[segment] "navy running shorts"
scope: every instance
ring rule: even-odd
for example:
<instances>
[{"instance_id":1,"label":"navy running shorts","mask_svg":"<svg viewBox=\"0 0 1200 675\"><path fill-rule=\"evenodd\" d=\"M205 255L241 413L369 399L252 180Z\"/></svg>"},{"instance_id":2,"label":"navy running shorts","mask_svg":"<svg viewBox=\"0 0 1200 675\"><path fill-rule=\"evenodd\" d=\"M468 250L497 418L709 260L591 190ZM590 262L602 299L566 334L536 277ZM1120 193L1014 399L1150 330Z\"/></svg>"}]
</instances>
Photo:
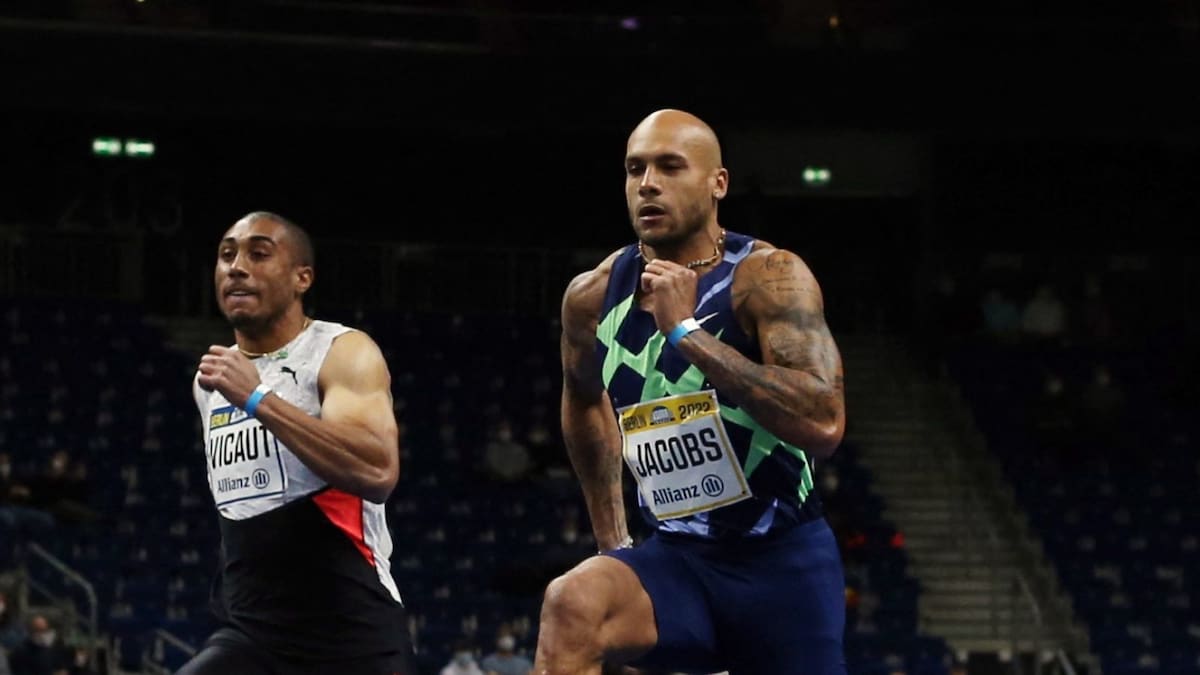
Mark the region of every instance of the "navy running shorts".
<instances>
[{"instance_id":1,"label":"navy running shorts","mask_svg":"<svg viewBox=\"0 0 1200 675\"><path fill-rule=\"evenodd\" d=\"M845 613L844 574L835 537L823 518L763 537L718 541L660 532L636 547L606 553L632 567L652 601L659 640L651 651L629 664L636 667L691 673L711 673L728 670L731 675L843 675L847 672L843 648Z\"/></svg>"}]
</instances>

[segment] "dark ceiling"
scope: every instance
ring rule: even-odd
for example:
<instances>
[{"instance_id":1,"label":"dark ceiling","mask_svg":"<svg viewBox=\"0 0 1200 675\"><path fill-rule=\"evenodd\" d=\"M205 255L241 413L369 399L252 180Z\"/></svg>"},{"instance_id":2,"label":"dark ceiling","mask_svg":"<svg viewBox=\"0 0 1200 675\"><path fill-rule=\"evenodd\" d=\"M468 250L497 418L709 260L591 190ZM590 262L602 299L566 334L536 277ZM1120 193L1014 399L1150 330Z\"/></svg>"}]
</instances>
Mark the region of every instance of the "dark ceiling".
<instances>
[{"instance_id":1,"label":"dark ceiling","mask_svg":"<svg viewBox=\"0 0 1200 675\"><path fill-rule=\"evenodd\" d=\"M485 228L491 244L608 246L627 237L620 194L620 157L628 130L648 111L667 106L693 110L723 132L733 129L778 129L818 134L836 129L921 135L936 155L929 207L911 218L931 219L949 246L1009 246L1050 233L1057 246L1074 246L1078 227L1113 233L1115 246L1136 245L1148 233L1193 220L1200 201L1193 186L1200 180L1200 1L968 3L971 9L914 2L741 2L589 3L586 12L561 2L463 0L454 3L245 0L212 3L171 0L8 0L0 10L0 129L7 141L0 159L0 220L54 223L81 188L137 173L138 191L179 196L188 221L209 236L235 215L255 208L277 208L304 222L346 234L378 229L395 238L456 240L466 227ZM155 164L117 172L84 156L92 135L147 136L160 142Z\"/></svg>"},{"instance_id":2,"label":"dark ceiling","mask_svg":"<svg viewBox=\"0 0 1200 675\"><path fill-rule=\"evenodd\" d=\"M1059 133L1135 133L1193 130L1200 107L1200 87L1185 85L1200 65L1196 2L1024 3L975 7L975 14L913 2L815 2L743 2L588 3L589 10L561 10L561 3L463 1L450 3L265 0L207 3L172 0L25 0L0 11L0 67L8 92L0 106L24 110L80 110L152 117L317 122L350 126L498 129L627 125L636 111L670 103L703 111L715 122L961 131L985 134L1046 129Z\"/></svg>"}]
</instances>

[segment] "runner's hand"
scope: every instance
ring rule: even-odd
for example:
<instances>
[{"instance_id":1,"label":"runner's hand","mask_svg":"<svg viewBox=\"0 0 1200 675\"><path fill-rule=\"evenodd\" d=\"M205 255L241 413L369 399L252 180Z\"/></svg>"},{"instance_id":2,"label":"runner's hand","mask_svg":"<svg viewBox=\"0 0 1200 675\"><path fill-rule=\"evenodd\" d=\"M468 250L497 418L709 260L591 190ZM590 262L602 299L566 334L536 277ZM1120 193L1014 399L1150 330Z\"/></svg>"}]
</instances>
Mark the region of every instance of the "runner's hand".
<instances>
[{"instance_id":1,"label":"runner's hand","mask_svg":"<svg viewBox=\"0 0 1200 675\"><path fill-rule=\"evenodd\" d=\"M203 356L199 365L199 385L209 391L218 391L232 404L243 409L248 398L261 381L258 372L253 363L235 348L214 345L209 348L209 352Z\"/></svg>"}]
</instances>

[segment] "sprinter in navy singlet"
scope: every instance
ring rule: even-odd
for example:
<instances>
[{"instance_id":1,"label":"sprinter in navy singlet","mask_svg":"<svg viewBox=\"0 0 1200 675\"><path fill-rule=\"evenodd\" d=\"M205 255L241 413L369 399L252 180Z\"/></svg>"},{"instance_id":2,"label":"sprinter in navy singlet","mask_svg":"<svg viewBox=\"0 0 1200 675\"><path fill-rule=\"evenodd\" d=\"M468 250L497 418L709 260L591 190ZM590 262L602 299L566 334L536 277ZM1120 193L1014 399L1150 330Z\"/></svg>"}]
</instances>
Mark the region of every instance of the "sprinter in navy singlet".
<instances>
[{"instance_id":1,"label":"sprinter in navy singlet","mask_svg":"<svg viewBox=\"0 0 1200 675\"><path fill-rule=\"evenodd\" d=\"M221 564L213 587L212 606L221 626L201 651L179 671L180 675L318 675L408 675L413 673L406 615L390 571L391 541L383 506L398 477L398 438L387 367L379 348L366 334L337 324L306 318L301 299L313 280L313 252L306 232L276 214L255 212L238 221L219 243L215 282L219 306L234 328L235 346L213 346L201 359L193 390L204 430L204 459L222 533Z\"/></svg>"},{"instance_id":2,"label":"sprinter in navy singlet","mask_svg":"<svg viewBox=\"0 0 1200 675\"><path fill-rule=\"evenodd\" d=\"M841 358L824 319L822 293L810 270L795 254L720 227L716 203L726 195L729 179L714 132L696 116L666 109L648 116L630 135L625 159L627 204L638 239L571 283L563 300L563 428L571 458L581 482L601 553L552 582L545 595L535 671L555 675L600 673L603 662L677 672L746 675L843 674L844 580L838 551L814 488L815 463L831 455L841 441L845 419ZM622 461L636 483L640 508L656 534L634 548L628 535L622 500Z\"/></svg>"}]
</instances>

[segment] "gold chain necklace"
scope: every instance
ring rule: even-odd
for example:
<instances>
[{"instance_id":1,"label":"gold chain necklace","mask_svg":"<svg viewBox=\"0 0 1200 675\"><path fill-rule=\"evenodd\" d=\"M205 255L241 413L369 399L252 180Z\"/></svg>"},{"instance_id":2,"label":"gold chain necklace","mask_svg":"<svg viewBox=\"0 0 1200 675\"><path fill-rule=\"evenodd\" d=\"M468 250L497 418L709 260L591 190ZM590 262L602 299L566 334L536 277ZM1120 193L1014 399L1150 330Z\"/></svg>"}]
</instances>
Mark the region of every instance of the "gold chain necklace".
<instances>
[{"instance_id":1,"label":"gold chain necklace","mask_svg":"<svg viewBox=\"0 0 1200 675\"><path fill-rule=\"evenodd\" d=\"M246 357L252 359L270 355L274 355L283 351L283 356L287 356L283 348L270 352L262 352L260 353L250 352L238 346L238 350ZM306 316L300 332L302 333L312 323L312 319Z\"/></svg>"},{"instance_id":2,"label":"gold chain necklace","mask_svg":"<svg viewBox=\"0 0 1200 675\"><path fill-rule=\"evenodd\" d=\"M687 269L693 269L697 267L707 266L717 261L720 257L725 242L726 230L722 228L719 236L714 246L714 254L708 258L694 260L686 264ZM645 251L643 242L639 240L638 245L639 249L639 253L644 260L649 261Z\"/></svg>"}]
</instances>

